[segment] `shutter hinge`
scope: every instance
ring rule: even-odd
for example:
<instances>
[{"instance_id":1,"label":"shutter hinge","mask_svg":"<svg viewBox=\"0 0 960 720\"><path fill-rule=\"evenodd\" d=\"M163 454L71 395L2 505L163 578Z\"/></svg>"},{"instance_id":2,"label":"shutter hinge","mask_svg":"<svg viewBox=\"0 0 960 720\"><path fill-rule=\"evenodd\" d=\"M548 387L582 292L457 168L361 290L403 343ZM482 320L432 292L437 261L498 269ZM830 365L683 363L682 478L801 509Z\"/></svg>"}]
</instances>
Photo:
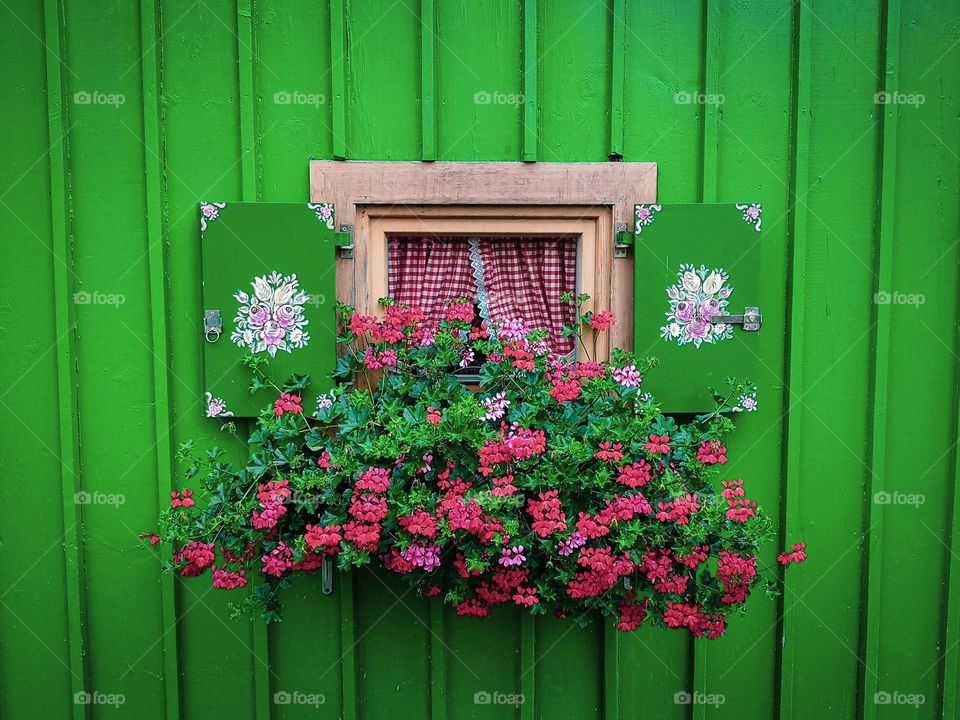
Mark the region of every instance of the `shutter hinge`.
<instances>
[{"instance_id":1,"label":"shutter hinge","mask_svg":"<svg viewBox=\"0 0 960 720\"><path fill-rule=\"evenodd\" d=\"M628 224L617 224L614 227L614 247L613 258L626 258L628 255L628 250L633 238L628 229Z\"/></svg>"},{"instance_id":2,"label":"shutter hinge","mask_svg":"<svg viewBox=\"0 0 960 720\"><path fill-rule=\"evenodd\" d=\"M339 256L344 259L355 259L355 248L353 240L354 225L341 225L337 235L337 243L339 250Z\"/></svg>"}]
</instances>

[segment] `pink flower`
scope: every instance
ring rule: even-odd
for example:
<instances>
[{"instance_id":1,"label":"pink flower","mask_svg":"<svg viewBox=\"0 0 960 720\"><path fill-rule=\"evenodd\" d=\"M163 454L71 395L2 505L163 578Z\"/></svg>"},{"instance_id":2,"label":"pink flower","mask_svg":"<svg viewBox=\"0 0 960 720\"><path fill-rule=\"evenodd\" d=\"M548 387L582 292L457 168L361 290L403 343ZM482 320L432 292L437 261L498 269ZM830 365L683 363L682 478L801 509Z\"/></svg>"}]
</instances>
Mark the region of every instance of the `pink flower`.
<instances>
[{"instance_id":1,"label":"pink flower","mask_svg":"<svg viewBox=\"0 0 960 720\"><path fill-rule=\"evenodd\" d=\"M778 562L785 566L791 563L799 563L803 561L807 558L805 551L805 543L796 543L791 546L791 551L785 551L778 555Z\"/></svg>"},{"instance_id":2,"label":"pink flower","mask_svg":"<svg viewBox=\"0 0 960 720\"><path fill-rule=\"evenodd\" d=\"M575 380L567 380L556 382L553 387L549 392L549 395L561 404L568 401L575 401L581 394L582 390L580 384Z\"/></svg>"},{"instance_id":3,"label":"pink flower","mask_svg":"<svg viewBox=\"0 0 960 720\"><path fill-rule=\"evenodd\" d=\"M539 603L539 599L537 596L537 592L536 588L524 588L522 587L517 589L512 598L515 604L526 607L530 607Z\"/></svg>"},{"instance_id":4,"label":"pink flower","mask_svg":"<svg viewBox=\"0 0 960 720\"><path fill-rule=\"evenodd\" d=\"M562 556L568 556L581 547L587 542L586 538L577 531L574 531L567 540L563 540L557 544L557 552Z\"/></svg>"},{"instance_id":5,"label":"pink flower","mask_svg":"<svg viewBox=\"0 0 960 720\"><path fill-rule=\"evenodd\" d=\"M645 459L630 465L618 467L618 473L617 482L631 488L638 488L642 487L651 480L652 472L651 466Z\"/></svg>"},{"instance_id":6,"label":"pink flower","mask_svg":"<svg viewBox=\"0 0 960 720\"><path fill-rule=\"evenodd\" d=\"M468 303L451 303L446 309L444 319L448 322L460 322L468 324L474 320L475 316L473 305Z\"/></svg>"},{"instance_id":7,"label":"pink flower","mask_svg":"<svg viewBox=\"0 0 960 720\"><path fill-rule=\"evenodd\" d=\"M340 552L340 543L343 538L340 525L321 526L306 524L305 545L310 551L322 551L327 554L332 555Z\"/></svg>"},{"instance_id":8,"label":"pink flower","mask_svg":"<svg viewBox=\"0 0 960 720\"><path fill-rule=\"evenodd\" d=\"M500 419L505 415L507 407L511 404L510 400L506 399L504 392L500 392L489 398L481 399L481 404L487 408L487 412L483 418L485 420L496 420Z\"/></svg>"},{"instance_id":9,"label":"pink flower","mask_svg":"<svg viewBox=\"0 0 960 720\"><path fill-rule=\"evenodd\" d=\"M662 436L651 434L649 437L649 442L644 445L644 448L652 454L667 454L671 452L670 442L670 438L667 434Z\"/></svg>"},{"instance_id":10,"label":"pink flower","mask_svg":"<svg viewBox=\"0 0 960 720\"><path fill-rule=\"evenodd\" d=\"M620 368L616 368L612 371L612 375L615 381L624 387L638 387L642 381L642 376L633 364Z\"/></svg>"},{"instance_id":11,"label":"pink flower","mask_svg":"<svg viewBox=\"0 0 960 720\"><path fill-rule=\"evenodd\" d=\"M304 411L301 404L302 401L300 395L293 395L289 393L282 393L280 397L275 401L273 413L278 417L282 417L285 413L300 414Z\"/></svg>"},{"instance_id":12,"label":"pink flower","mask_svg":"<svg viewBox=\"0 0 960 720\"><path fill-rule=\"evenodd\" d=\"M623 457L622 449L623 443L600 442L600 450L595 453L594 457L605 462L614 463L619 462Z\"/></svg>"},{"instance_id":13,"label":"pink flower","mask_svg":"<svg viewBox=\"0 0 960 720\"><path fill-rule=\"evenodd\" d=\"M226 570L226 563L224 563L223 568L213 568L213 587L220 589L234 589L242 587L248 583L243 568L236 573Z\"/></svg>"},{"instance_id":14,"label":"pink flower","mask_svg":"<svg viewBox=\"0 0 960 720\"><path fill-rule=\"evenodd\" d=\"M192 496L193 491L190 489L186 489L180 492L176 491L171 491L171 497L172 499L170 505L172 508L183 507L190 507L195 505L196 503Z\"/></svg>"},{"instance_id":15,"label":"pink flower","mask_svg":"<svg viewBox=\"0 0 960 720\"><path fill-rule=\"evenodd\" d=\"M183 546L174 556L173 561L175 566L179 566L181 576L196 576L202 574L205 569L213 564L215 557L213 543L206 543L192 542Z\"/></svg>"},{"instance_id":16,"label":"pink flower","mask_svg":"<svg viewBox=\"0 0 960 720\"><path fill-rule=\"evenodd\" d=\"M427 422L434 425L438 424L442 421L442 417L441 413L432 406L427 407Z\"/></svg>"},{"instance_id":17,"label":"pink flower","mask_svg":"<svg viewBox=\"0 0 960 720\"><path fill-rule=\"evenodd\" d=\"M161 538L153 533L145 533L137 536L142 539L149 539L151 546L154 546L160 542Z\"/></svg>"},{"instance_id":18,"label":"pink flower","mask_svg":"<svg viewBox=\"0 0 960 720\"><path fill-rule=\"evenodd\" d=\"M263 573L276 577L282 576L293 564L290 559L292 555L292 551L281 541L276 548L261 557Z\"/></svg>"},{"instance_id":19,"label":"pink flower","mask_svg":"<svg viewBox=\"0 0 960 720\"><path fill-rule=\"evenodd\" d=\"M527 560L523 553L524 545L519 545L511 548L503 548L501 551L501 556L498 561L501 566L508 567L521 565Z\"/></svg>"},{"instance_id":20,"label":"pink flower","mask_svg":"<svg viewBox=\"0 0 960 720\"><path fill-rule=\"evenodd\" d=\"M701 442L700 448L698 449L697 456L698 461L704 464L725 464L727 461L726 455L727 451L719 441L715 440Z\"/></svg>"},{"instance_id":21,"label":"pink flower","mask_svg":"<svg viewBox=\"0 0 960 720\"><path fill-rule=\"evenodd\" d=\"M428 572L440 567L440 547L437 545L421 545L413 544L400 553L401 557L415 567L419 567Z\"/></svg>"},{"instance_id":22,"label":"pink flower","mask_svg":"<svg viewBox=\"0 0 960 720\"><path fill-rule=\"evenodd\" d=\"M616 323L616 317L614 312L610 311L604 311L597 313L592 313L588 325L593 329L597 331L606 331Z\"/></svg>"},{"instance_id":23,"label":"pink flower","mask_svg":"<svg viewBox=\"0 0 960 720\"><path fill-rule=\"evenodd\" d=\"M657 519L662 522L669 522L674 521L678 525L685 525L689 524L689 519L692 514L700 509L700 505L698 501L698 496L694 494L688 494L667 502L658 502L658 506L661 510L656 515Z\"/></svg>"}]
</instances>

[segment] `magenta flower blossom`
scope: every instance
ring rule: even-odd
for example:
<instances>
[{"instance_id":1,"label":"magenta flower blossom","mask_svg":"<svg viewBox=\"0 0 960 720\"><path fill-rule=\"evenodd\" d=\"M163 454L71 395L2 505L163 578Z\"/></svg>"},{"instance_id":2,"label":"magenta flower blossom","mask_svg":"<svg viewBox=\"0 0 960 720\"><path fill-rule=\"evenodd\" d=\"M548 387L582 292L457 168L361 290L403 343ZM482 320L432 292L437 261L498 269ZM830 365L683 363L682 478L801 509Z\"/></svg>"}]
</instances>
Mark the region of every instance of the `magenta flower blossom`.
<instances>
[{"instance_id":1,"label":"magenta flower blossom","mask_svg":"<svg viewBox=\"0 0 960 720\"><path fill-rule=\"evenodd\" d=\"M418 545L414 544L403 550L400 554L402 558L414 566L419 567L428 572L432 571L440 566L440 547L437 545Z\"/></svg>"},{"instance_id":2,"label":"magenta flower blossom","mask_svg":"<svg viewBox=\"0 0 960 720\"><path fill-rule=\"evenodd\" d=\"M504 548L501 552L501 556L499 559L499 564L505 567L517 566L521 565L526 561L526 557L523 555L524 547L522 544L511 548Z\"/></svg>"},{"instance_id":3,"label":"magenta flower blossom","mask_svg":"<svg viewBox=\"0 0 960 720\"><path fill-rule=\"evenodd\" d=\"M642 381L642 376L635 366L631 364L620 368L615 368L612 372L613 379L623 387L638 387Z\"/></svg>"},{"instance_id":4,"label":"magenta flower blossom","mask_svg":"<svg viewBox=\"0 0 960 720\"><path fill-rule=\"evenodd\" d=\"M513 341L517 341L525 339L530 332L526 324L522 319L515 318L507 321L502 325L497 328L497 336L502 342Z\"/></svg>"},{"instance_id":5,"label":"magenta flower blossom","mask_svg":"<svg viewBox=\"0 0 960 720\"><path fill-rule=\"evenodd\" d=\"M481 402L488 410L483 419L486 420L497 420L501 418L505 415L507 407L511 404L506 398L504 392L500 392L489 398L482 399Z\"/></svg>"},{"instance_id":6,"label":"magenta flower blossom","mask_svg":"<svg viewBox=\"0 0 960 720\"><path fill-rule=\"evenodd\" d=\"M578 531L574 531L567 540L562 541L557 544L557 550L559 555L566 556L571 555L574 551L583 546L586 542L586 538Z\"/></svg>"}]
</instances>

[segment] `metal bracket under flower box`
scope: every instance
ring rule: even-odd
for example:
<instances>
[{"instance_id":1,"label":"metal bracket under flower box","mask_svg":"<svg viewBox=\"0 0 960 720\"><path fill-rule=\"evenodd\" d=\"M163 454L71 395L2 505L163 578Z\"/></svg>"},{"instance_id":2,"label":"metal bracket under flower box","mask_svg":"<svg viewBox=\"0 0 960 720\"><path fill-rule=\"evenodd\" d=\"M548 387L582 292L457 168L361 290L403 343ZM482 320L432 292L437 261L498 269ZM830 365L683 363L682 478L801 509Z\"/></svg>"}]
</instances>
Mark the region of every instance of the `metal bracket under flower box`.
<instances>
[{"instance_id":1,"label":"metal bracket under flower box","mask_svg":"<svg viewBox=\"0 0 960 720\"><path fill-rule=\"evenodd\" d=\"M334 570L332 557L326 556L322 559L321 570L321 584L322 594L329 595L333 593L333 574Z\"/></svg>"}]
</instances>

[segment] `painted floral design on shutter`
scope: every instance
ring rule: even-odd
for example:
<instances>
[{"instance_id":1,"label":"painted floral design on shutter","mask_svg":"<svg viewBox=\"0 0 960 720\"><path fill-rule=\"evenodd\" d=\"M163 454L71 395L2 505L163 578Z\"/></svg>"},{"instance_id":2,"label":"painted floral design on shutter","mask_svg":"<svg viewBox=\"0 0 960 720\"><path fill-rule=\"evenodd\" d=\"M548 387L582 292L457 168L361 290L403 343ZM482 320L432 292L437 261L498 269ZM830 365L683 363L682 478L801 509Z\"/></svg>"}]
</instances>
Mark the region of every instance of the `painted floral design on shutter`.
<instances>
[{"instance_id":1,"label":"painted floral design on shutter","mask_svg":"<svg viewBox=\"0 0 960 720\"><path fill-rule=\"evenodd\" d=\"M248 348L254 353L265 352L274 358L278 352L289 352L306 346L310 339L309 334L304 329L309 323L304 314L304 307L310 296L301 289L296 274L284 275L274 271L271 275L258 277L251 283L253 295L238 289L234 296L240 304L235 319L235 327L230 340L242 348Z\"/></svg>"},{"instance_id":2,"label":"painted floral design on shutter","mask_svg":"<svg viewBox=\"0 0 960 720\"><path fill-rule=\"evenodd\" d=\"M637 234L641 234L644 227L651 225L654 221L657 213L661 211L662 206L658 204L654 205L647 205L641 204L635 206L635 213L636 221L635 228Z\"/></svg>"},{"instance_id":3,"label":"painted floral design on shutter","mask_svg":"<svg viewBox=\"0 0 960 720\"><path fill-rule=\"evenodd\" d=\"M732 288L727 285L728 275L721 269L710 269L703 265L698 268L691 264L682 264L677 276L677 283L667 288L670 310L667 314L667 322L661 329L661 337L681 345L693 344L695 348L700 348L703 343L712 344L733 336L733 325L720 322L713 322L714 318L724 314Z\"/></svg>"},{"instance_id":4,"label":"painted floral design on shutter","mask_svg":"<svg viewBox=\"0 0 960 720\"><path fill-rule=\"evenodd\" d=\"M751 204L735 204L736 209L742 212L744 221L755 226L757 232L761 232L762 212L762 205L759 203L753 203Z\"/></svg>"},{"instance_id":5,"label":"painted floral design on shutter","mask_svg":"<svg viewBox=\"0 0 960 720\"><path fill-rule=\"evenodd\" d=\"M206 417L233 417L233 412L227 410L227 405L225 399L218 397L214 397L210 391L205 393L206 397Z\"/></svg>"},{"instance_id":6,"label":"painted floral design on shutter","mask_svg":"<svg viewBox=\"0 0 960 720\"><path fill-rule=\"evenodd\" d=\"M318 219L326 225L328 229L335 230L335 223L334 206L329 203L308 203L307 207L315 212Z\"/></svg>"},{"instance_id":7,"label":"painted floral design on shutter","mask_svg":"<svg viewBox=\"0 0 960 720\"><path fill-rule=\"evenodd\" d=\"M200 206L201 213L200 220L200 227L202 232L206 231L209 223L215 221L219 216L219 212L226 207L226 203L222 202L216 202L210 203L206 202L202 202Z\"/></svg>"}]
</instances>

